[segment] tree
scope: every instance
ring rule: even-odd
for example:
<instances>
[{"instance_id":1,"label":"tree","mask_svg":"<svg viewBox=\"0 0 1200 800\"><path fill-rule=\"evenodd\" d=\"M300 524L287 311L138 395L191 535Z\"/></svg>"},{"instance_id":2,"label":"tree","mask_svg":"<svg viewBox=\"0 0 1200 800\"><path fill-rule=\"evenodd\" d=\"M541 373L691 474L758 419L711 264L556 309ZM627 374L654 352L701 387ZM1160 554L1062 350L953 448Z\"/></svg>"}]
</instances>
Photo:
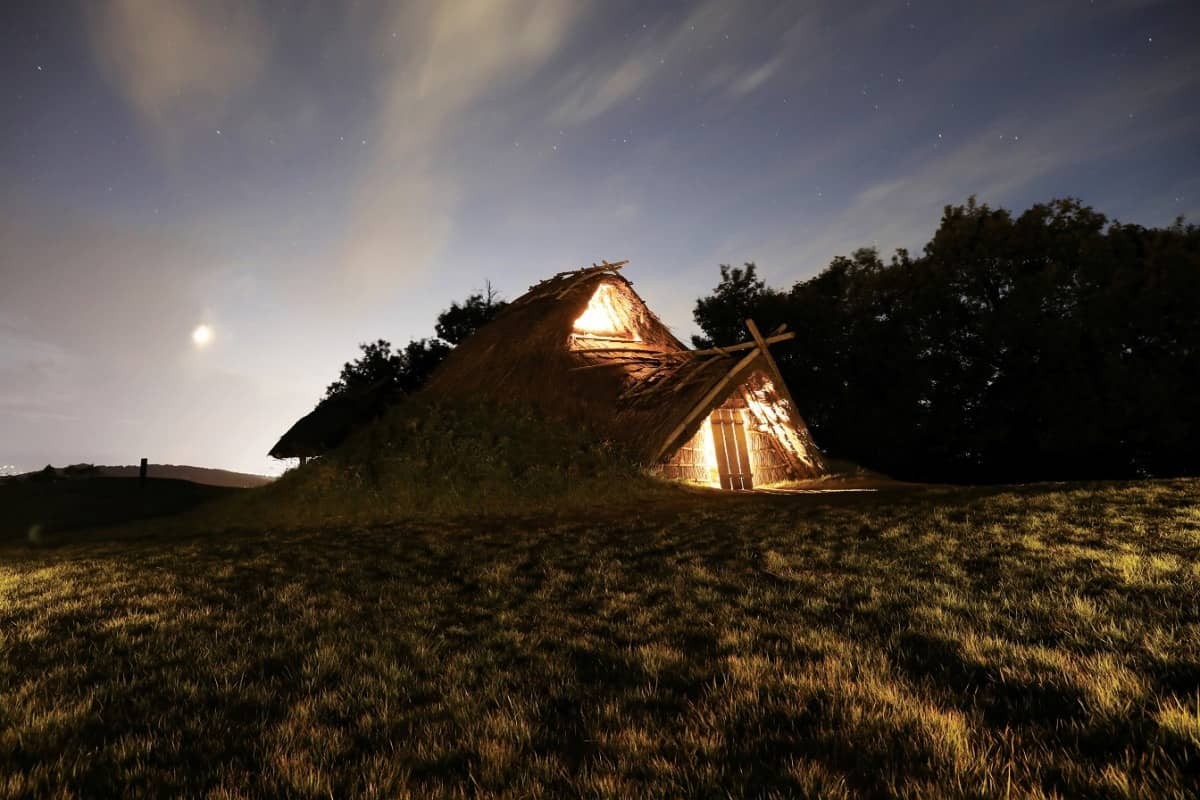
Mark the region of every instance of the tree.
<instances>
[{"instance_id":1,"label":"tree","mask_svg":"<svg viewBox=\"0 0 1200 800\"><path fill-rule=\"evenodd\" d=\"M378 383L399 384L405 365L399 353L394 353L390 342L382 338L372 343L364 343L359 345L362 356L343 365L339 378L327 387L325 397L326 399L363 390Z\"/></svg>"},{"instance_id":2,"label":"tree","mask_svg":"<svg viewBox=\"0 0 1200 800\"><path fill-rule=\"evenodd\" d=\"M499 299L489 281L483 294L471 294L461 305L454 301L450 307L439 315L435 327L435 331L438 337L452 345L458 345L477 329L492 319L507 306L506 302Z\"/></svg>"},{"instance_id":3,"label":"tree","mask_svg":"<svg viewBox=\"0 0 1200 800\"><path fill-rule=\"evenodd\" d=\"M393 345L385 339L359 345L360 357L343 365L339 378L328 386L323 401L381 386L387 394L409 394L421 388L432 373L453 348L464 340L479 327L493 318L508 304L499 299L489 281L483 294L472 294L461 304L455 302L438 316L435 327L437 338L411 340L404 348L393 349Z\"/></svg>"},{"instance_id":4,"label":"tree","mask_svg":"<svg viewBox=\"0 0 1200 800\"><path fill-rule=\"evenodd\" d=\"M1071 198L1035 205L1018 216L969 199L965 205L946 207L938 230L919 258L900 250L886 265L872 249L836 258L824 271L784 292L764 286L749 263L740 271L723 265L717 289L697 302L695 318L709 340L725 342L741 338L741 320L753 316L764 328L786 321L798 337L778 349L775 357L819 443L829 452L900 477L958 481L998 481L1200 473L1200 428L1193 413L1200 401L1200 228L1180 222L1164 230L1122 225Z\"/></svg>"},{"instance_id":5,"label":"tree","mask_svg":"<svg viewBox=\"0 0 1200 800\"><path fill-rule=\"evenodd\" d=\"M745 329L745 322L751 311L760 311L768 292L763 281L757 277L755 263L747 261L741 269L725 264L720 265L720 281L710 296L698 299L694 311L694 319L705 333L704 337L693 337L693 345L698 348L712 347L715 341L732 341L740 337Z\"/></svg>"}]
</instances>

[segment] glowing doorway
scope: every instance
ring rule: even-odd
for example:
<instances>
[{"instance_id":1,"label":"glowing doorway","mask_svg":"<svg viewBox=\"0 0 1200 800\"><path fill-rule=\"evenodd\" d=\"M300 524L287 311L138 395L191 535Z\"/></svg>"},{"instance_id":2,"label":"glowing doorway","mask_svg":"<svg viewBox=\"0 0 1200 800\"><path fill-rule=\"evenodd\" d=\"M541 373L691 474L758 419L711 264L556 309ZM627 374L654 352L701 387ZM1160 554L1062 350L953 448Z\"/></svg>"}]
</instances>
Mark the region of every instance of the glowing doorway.
<instances>
[{"instance_id":1,"label":"glowing doorway","mask_svg":"<svg viewBox=\"0 0 1200 800\"><path fill-rule=\"evenodd\" d=\"M741 408L717 408L711 414L708 421L711 431L711 443L718 481L721 488L728 490L753 490L753 478L746 432L745 415Z\"/></svg>"}]
</instances>

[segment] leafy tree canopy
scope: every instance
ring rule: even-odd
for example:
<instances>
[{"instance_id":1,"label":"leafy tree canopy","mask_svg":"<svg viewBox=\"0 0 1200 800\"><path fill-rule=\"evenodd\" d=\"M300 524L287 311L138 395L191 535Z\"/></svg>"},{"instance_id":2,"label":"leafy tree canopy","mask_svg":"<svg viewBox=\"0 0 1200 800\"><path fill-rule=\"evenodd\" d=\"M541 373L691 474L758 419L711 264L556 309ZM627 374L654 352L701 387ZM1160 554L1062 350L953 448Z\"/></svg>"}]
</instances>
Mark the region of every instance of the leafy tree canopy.
<instances>
[{"instance_id":1,"label":"leafy tree canopy","mask_svg":"<svg viewBox=\"0 0 1200 800\"><path fill-rule=\"evenodd\" d=\"M451 350L481 326L496 316L508 304L500 299L488 282L485 292L469 295L463 303L455 302L438 316L435 328L437 337L412 340L407 345L393 349L392 343L384 339L359 345L361 356L343 365L339 378L328 386L322 402L380 385L399 394L408 394L417 391Z\"/></svg>"},{"instance_id":2,"label":"leafy tree canopy","mask_svg":"<svg viewBox=\"0 0 1200 800\"><path fill-rule=\"evenodd\" d=\"M481 326L492 319L508 304L499 298L489 282L483 294L471 294L461 305L454 301L450 307L439 315L435 328L438 337L452 345L458 345Z\"/></svg>"},{"instance_id":3,"label":"leafy tree canopy","mask_svg":"<svg viewBox=\"0 0 1200 800\"><path fill-rule=\"evenodd\" d=\"M1178 221L1168 228L1151 229L1114 222L1072 198L1036 205L1018 216L971 200L945 209L940 226L918 258L900 250L885 264L871 248L835 259L824 271L785 290L766 287L750 263L739 269L722 265L718 287L696 303L695 318L705 335L696 344L744 339L744 319L753 317L765 330L785 321L798 337L772 350L819 444L827 451L899 477L955 481L1007 481L1200 473L1200 425L1194 410L1200 406L1200 228Z\"/></svg>"}]
</instances>

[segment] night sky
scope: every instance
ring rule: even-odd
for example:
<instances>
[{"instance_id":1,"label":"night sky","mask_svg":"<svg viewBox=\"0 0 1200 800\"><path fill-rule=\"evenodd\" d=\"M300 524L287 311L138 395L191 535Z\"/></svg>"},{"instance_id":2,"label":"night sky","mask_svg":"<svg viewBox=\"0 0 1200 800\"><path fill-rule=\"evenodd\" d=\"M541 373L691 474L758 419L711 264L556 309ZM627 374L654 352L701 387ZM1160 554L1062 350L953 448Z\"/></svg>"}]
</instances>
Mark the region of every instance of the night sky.
<instances>
[{"instance_id":1,"label":"night sky","mask_svg":"<svg viewBox=\"0 0 1200 800\"><path fill-rule=\"evenodd\" d=\"M1124 222L1157 225L1200 216L1200 2L699 3L486 1L415 4L153 0L81 3L7 0L0 9L0 464L25 469L83 461L125 465L139 458L261 472L279 469L264 453L297 417L309 411L360 341L429 336L438 311L490 281L510 300L542 277L603 258L632 260L625 272L649 303L682 337L692 333L691 306L718 281L717 264L754 260L769 283L790 285L860 245L920 248L935 228L943 206L969 196L1011 209L1069 194ZM212 333L207 343L192 338L200 324Z\"/></svg>"}]
</instances>

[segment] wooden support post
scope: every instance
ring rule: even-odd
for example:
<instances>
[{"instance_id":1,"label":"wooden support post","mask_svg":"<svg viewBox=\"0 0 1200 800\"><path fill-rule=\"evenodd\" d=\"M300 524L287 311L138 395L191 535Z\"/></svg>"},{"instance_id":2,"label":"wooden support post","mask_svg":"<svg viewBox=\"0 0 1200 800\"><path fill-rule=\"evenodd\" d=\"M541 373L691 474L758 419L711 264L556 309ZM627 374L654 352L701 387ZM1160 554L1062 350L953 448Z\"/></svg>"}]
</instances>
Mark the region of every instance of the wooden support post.
<instances>
[{"instance_id":1,"label":"wooden support post","mask_svg":"<svg viewBox=\"0 0 1200 800\"><path fill-rule=\"evenodd\" d=\"M305 466L308 458L306 455L299 455L299 466L301 467Z\"/></svg>"},{"instance_id":2,"label":"wooden support post","mask_svg":"<svg viewBox=\"0 0 1200 800\"><path fill-rule=\"evenodd\" d=\"M740 371L750 364L759 355L760 349L756 346L751 352L738 362L717 384L713 386L693 408L679 425L663 440L654 456L652 462L656 463L677 437L682 434L695 419L700 414L706 409L708 405Z\"/></svg>"},{"instance_id":3,"label":"wooden support post","mask_svg":"<svg viewBox=\"0 0 1200 800\"><path fill-rule=\"evenodd\" d=\"M746 326L755 340L760 345L768 371L777 391L786 401L789 418L797 430L806 430L807 428L800 416L798 408L782 375L773 357L770 353L760 332L755 323L752 319L746 319Z\"/></svg>"},{"instance_id":4,"label":"wooden support post","mask_svg":"<svg viewBox=\"0 0 1200 800\"><path fill-rule=\"evenodd\" d=\"M148 468L148 459L144 457L140 459L139 474L139 484L144 486L147 478Z\"/></svg>"}]
</instances>

